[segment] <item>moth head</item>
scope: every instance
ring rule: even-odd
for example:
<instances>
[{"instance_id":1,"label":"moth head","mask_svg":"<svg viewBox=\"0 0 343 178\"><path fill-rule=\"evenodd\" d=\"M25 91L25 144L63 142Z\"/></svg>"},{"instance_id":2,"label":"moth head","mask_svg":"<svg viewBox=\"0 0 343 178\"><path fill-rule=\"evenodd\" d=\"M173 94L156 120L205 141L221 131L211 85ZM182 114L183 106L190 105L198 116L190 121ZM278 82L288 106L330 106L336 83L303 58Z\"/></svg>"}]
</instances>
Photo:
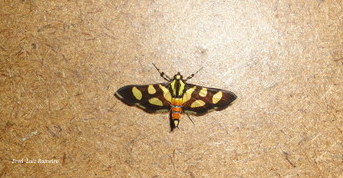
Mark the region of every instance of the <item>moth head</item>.
<instances>
[{"instance_id":1,"label":"moth head","mask_svg":"<svg viewBox=\"0 0 343 178\"><path fill-rule=\"evenodd\" d=\"M183 77L180 73L179 71L174 77L174 80L183 80Z\"/></svg>"}]
</instances>

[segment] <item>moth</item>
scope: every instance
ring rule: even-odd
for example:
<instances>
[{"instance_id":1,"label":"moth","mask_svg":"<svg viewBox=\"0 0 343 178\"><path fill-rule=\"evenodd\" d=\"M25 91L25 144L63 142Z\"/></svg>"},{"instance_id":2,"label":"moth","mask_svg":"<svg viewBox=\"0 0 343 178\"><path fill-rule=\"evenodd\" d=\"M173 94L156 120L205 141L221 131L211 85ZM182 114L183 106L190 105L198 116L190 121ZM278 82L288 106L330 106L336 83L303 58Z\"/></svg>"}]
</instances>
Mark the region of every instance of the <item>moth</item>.
<instances>
[{"instance_id":1,"label":"moth","mask_svg":"<svg viewBox=\"0 0 343 178\"><path fill-rule=\"evenodd\" d=\"M145 85L128 85L121 88L116 91L115 96L129 106L135 106L149 113L169 113L171 131L179 127L180 117L182 113L186 113L189 118L188 114L195 115L203 115L211 111L218 111L227 108L237 97L234 93L226 90L201 86L187 83L187 81L195 76L201 69L185 78L178 72L172 79L153 64L156 69L162 78L168 82Z\"/></svg>"}]
</instances>

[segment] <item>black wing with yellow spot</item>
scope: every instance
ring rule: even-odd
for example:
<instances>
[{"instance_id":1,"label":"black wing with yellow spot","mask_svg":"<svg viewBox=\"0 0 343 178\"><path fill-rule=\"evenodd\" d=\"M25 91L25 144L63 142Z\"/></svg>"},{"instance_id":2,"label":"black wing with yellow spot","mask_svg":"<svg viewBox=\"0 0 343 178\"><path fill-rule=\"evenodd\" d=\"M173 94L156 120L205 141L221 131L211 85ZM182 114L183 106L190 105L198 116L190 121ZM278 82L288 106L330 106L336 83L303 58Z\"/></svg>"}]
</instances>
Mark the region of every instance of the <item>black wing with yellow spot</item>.
<instances>
[{"instance_id":1,"label":"black wing with yellow spot","mask_svg":"<svg viewBox=\"0 0 343 178\"><path fill-rule=\"evenodd\" d=\"M168 83L159 83L161 84L141 85L131 85L125 86L119 89L115 94L115 96L121 100L121 101L130 106L134 105L140 108L149 113L162 112L169 112L170 108L170 102L171 98L170 93L168 87Z\"/></svg>"},{"instance_id":2,"label":"black wing with yellow spot","mask_svg":"<svg viewBox=\"0 0 343 178\"><path fill-rule=\"evenodd\" d=\"M187 84L183 99L184 100L183 107L183 111L186 113L196 115L202 115L207 113L208 112L213 111L217 111L222 110L226 108L231 105L231 104L237 97L235 94L229 91L215 88L209 88L201 86L191 84Z\"/></svg>"}]
</instances>

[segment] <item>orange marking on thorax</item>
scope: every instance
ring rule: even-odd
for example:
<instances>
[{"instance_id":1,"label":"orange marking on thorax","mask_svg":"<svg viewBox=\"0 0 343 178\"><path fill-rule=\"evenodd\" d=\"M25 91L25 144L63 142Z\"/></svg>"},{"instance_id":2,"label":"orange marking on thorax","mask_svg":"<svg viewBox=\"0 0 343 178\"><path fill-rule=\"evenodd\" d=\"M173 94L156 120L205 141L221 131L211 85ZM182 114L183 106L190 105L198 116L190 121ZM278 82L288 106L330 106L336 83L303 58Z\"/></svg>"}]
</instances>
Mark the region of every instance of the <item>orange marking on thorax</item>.
<instances>
[{"instance_id":1,"label":"orange marking on thorax","mask_svg":"<svg viewBox=\"0 0 343 178\"><path fill-rule=\"evenodd\" d=\"M178 106L182 106L183 102L182 104L182 98L173 98L172 101L172 103L170 104Z\"/></svg>"}]
</instances>

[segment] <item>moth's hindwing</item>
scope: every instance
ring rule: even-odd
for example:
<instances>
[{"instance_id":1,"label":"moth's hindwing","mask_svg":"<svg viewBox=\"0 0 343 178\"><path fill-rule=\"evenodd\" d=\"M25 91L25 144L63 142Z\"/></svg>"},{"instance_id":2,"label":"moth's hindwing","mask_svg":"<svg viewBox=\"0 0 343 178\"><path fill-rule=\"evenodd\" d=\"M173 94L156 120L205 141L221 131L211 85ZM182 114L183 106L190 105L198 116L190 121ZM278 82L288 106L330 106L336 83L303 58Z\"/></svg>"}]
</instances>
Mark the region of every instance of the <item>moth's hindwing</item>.
<instances>
[{"instance_id":1,"label":"moth's hindwing","mask_svg":"<svg viewBox=\"0 0 343 178\"><path fill-rule=\"evenodd\" d=\"M217 111L222 110L228 107L237 97L235 94L229 91L215 88L210 88L191 84L187 84L183 98L183 109L185 113L196 115L202 115L207 113L208 112L213 111Z\"/></svg>"},{"instance_id":2,"label":"moth's hindwing","mask_svg":"<svg viewBox=\"0 0 343 178\"><path fill-rule=\"evenodd\" d=\"M119 89L115 94L116 97L126 104L131 106L135 105L140 108L149 113L160 112L169 112L170 108L170 104L171 96L169 90L167 89L168 84L162 83L158 84L144 85L131 85L125 86Z\"/></svg>"}]
</instances>

